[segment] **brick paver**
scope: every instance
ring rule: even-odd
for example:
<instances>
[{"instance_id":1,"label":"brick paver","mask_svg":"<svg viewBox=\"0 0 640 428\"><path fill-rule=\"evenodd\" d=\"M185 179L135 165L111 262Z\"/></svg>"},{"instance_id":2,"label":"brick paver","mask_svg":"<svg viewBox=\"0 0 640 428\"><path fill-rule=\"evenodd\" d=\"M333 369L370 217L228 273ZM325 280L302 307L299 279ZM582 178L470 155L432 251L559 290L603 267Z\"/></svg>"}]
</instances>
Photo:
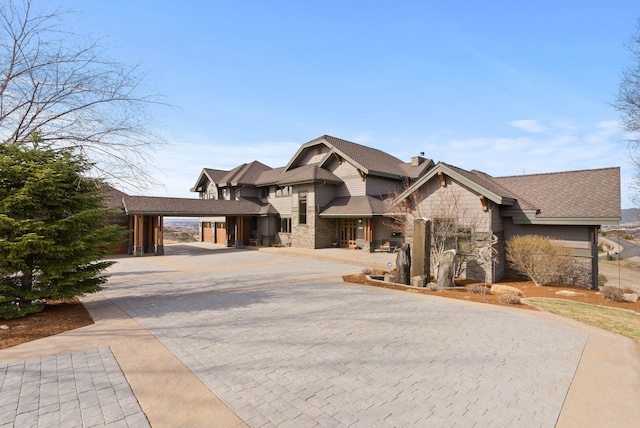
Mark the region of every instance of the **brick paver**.
<instances>
[{"instance_id":1,"label":"brick paver","mask_svg":"<svg viewBox=\"0 0 640 428\"><path fill-rule=\"evenodd\" d=\"M0 364L0 427L103 427L107 426L130 427L142 427L149 426L148 422L111 351L107 348L102 348Z\"/></svg>"},{"instance_id":2,"label":"brick paver","mask_svg":"<svg viewBox=\"0 0 640 428\"><path fill-rule=\"evenodd\" d=\"M316 260L306 260L251 251L241 252L230 251L213 255L180 256L121 260L111 270L113 275L105 294L152 333L250 426L381 426L496 426L551 427L555 425L588 335L526 314L515 314L480 305L394 291L350 285L339 282L339 274L354 272L354 266Z\"/></svg>"}]
</instances>

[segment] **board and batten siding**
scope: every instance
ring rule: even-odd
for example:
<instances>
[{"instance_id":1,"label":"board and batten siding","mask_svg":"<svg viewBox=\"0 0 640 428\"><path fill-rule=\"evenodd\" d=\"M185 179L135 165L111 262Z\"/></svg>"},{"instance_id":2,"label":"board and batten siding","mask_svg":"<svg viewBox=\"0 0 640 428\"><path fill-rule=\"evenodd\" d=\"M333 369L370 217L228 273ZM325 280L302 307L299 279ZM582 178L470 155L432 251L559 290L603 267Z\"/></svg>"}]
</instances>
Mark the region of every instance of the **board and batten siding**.
<instances>
[{"instance_id":1,"label":"board and batten siding","mask_svg":"<svg viewBox=\"0 0 640 428\"><path fill-rule=\"evenodd\" d=\"M592 241L593 226L581 226L577 225L573 226L561 225L526 225L514 224L512 218L504 218L505 232L505 239L508 241L517 236L528 235L534 235L546 237L556 244L565 246L574 250L574 255L580 257L591 257Z\"/></svg>"},{"instance_id":2,"label":"board and batten siding","mask_svg":"<svg viewBox=\"0 0 640 428\"><path fill-rule=\"evenodd\" d=\"M398 180L387 179L378 177L366 176L366 194L375 196L386 195L398 195L404 190L401 182Z\"/></svg>"}]
</instances>

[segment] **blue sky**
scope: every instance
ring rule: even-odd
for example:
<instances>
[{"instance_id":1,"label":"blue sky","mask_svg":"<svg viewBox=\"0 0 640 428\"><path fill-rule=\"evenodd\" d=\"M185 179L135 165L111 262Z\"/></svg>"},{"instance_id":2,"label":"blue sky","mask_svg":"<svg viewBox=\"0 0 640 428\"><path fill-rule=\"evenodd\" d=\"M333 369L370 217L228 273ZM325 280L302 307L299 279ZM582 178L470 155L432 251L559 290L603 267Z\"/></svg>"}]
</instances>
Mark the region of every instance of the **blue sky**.
<instances>
[{"instance_id":1,"label":"blue sky","mask_svg":"<svg viewBox=\"0 0 640 428\"><path fill-rule=\"evenodd\" d=\"M614 101L623 68L633 63L624 45L634 33L640 10L637 0L583 1L564 0L527 2L501 1L182 1L112 0L108 1L58 0L47 4L79 11L67 19L73 30L103 39L112 58L130 64L140 63L147 74L150 91L162 94L176 109L157 109L157 127L172 145L155 151L159 186L154 195L194 197L189 191L203 167L227 169L256 159L273 167L284 166L300 145L325 133L384 150L406 161L420 152L433 159L499 176L616 166L622 167L623 207L632 207L629 188L633 175L617 113L609 104Z\"/></svg>"}]
</instances>

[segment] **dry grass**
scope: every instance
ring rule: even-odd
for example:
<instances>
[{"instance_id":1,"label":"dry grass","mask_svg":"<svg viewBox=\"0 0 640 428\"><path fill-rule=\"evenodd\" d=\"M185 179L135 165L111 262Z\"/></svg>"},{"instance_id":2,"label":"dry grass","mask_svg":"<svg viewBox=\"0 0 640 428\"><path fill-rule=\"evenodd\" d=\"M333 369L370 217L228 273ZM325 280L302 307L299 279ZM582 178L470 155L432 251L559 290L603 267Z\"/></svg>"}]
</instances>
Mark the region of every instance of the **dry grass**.
<instances>
[{"instance_id":1,"label":"dry grass","mask_svg":"<svg viewBox=\"0 0 640 428\"><path fill-rule=\"evenodd\" d=\"M536 298L529 298L527 302L547 311L608 330L631 338L635 340L640 344L640 315L633 312L611 308L564 300Z\"/></svg>"}]
</instances>

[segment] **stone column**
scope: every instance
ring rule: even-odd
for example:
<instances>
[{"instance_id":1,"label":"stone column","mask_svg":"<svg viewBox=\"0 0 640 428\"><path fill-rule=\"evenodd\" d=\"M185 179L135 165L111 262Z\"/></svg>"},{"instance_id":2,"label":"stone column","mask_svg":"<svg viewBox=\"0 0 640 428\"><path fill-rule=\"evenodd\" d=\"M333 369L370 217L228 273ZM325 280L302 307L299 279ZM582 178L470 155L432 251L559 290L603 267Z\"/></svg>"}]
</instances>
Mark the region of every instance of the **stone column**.
<instances>
[{"instance_id":1,"label":"stone column","mask_svg":"<svg viewBox=\"0 0 640 428\"><path fill-rule=\"evenodd\" d=\"M430 261L431 239L431 221L426 219L414 219L413 236L413 245L411 257L411 277L422 276L426 277L428 283L430 279Z\"/></svg>"},{"instance_id":2,"label":"stone column","mask_svg":"<svg viewBox=\"0 0 640 428\"><path fill-rule=\"evenodd\" d=\"M404 243L401 247L397 253L396 260L396 283L400 284L409 285L410 283L411 259L411 253L409 244Z\"/></svg>"}]
</instances>

